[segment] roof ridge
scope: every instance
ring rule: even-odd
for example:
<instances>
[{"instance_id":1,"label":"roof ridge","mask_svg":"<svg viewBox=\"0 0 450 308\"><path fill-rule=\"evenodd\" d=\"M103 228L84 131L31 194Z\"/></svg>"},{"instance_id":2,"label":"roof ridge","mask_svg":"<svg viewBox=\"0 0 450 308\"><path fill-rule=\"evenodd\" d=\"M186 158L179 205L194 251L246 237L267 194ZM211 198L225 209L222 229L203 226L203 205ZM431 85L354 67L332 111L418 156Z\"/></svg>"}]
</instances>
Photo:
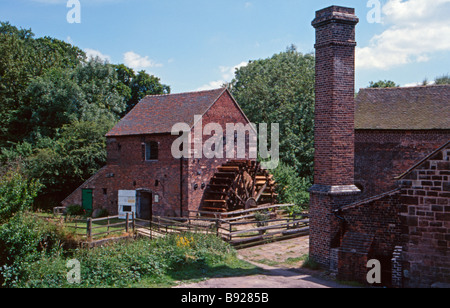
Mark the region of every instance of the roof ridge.
<instances>
[{"instance_id":1,"label":"roof ridge","mask_svg":"<svg viewBox=\"0 0 450 308\"><path fill-rule=\"evenodd\" d=\"M159 97L170 96L179 95L194 94L212 92L221 90L225 90L226 89L225 87L221 87L221 88L212 89L208 90L190 91L183 92L177 93L158 94L150 95L146 95L143 99L147 98L148 97Z\"/></svg>"},{"instance_id":2,"label":"roof ridge","mask_svg":"<svg viewBox=\"0 0 450 308\"><path fill-rule=\"evenodd\" d=\"M450 84L434 84L430 85L426 85L408 86L390 87L380 87L374 88L370 87L364 88L360 88L360 92L362 90L371 90L375 91L388 90L410 89L418 88L422 88L441 87L450 87Z\"/></svg>"}]
</instances>

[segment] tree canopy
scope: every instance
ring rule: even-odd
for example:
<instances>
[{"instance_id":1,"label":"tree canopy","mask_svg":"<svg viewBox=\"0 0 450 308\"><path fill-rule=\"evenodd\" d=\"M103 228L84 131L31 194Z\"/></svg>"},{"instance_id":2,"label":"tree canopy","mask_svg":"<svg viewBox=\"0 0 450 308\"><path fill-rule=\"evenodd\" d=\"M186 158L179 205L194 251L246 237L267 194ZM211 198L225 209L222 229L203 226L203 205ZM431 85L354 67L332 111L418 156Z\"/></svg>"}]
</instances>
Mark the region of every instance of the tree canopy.
<instances>
[{"instance_id":1,"label":"tree canopy","mask_svg":"<svg viewBox=\"0 0 450 308\"><path fill-rule=\"evenodd\" d=\"M299 183L290 182L289 187L306 191L313 175L314 135L315 65L315 58L313 54L303 54L297 51L296 46L291 46L286 51L274 55L270 58L252 61L246 66L239 68L236 72L235 77L230 86L233 95L251 121L256 124L267 123L270 129L270 124L277 122L280 126L280 169L274 172L282 180L286 178L286 174L292 174L296 176L289 176L289 181L299 179ZM282 193L284 197L281 201L292 202L292 197ZM305 203L305 199L297 200L299 202ZM285 189L288 185L283 185L280 189Z\"/></svg>"},{"instance_id":2,"label":"tree canopy","mask_svg":"<svg viewBox=\"0 0 450 308\"><path fill-rule=\"evenodd\" d=\"M439 85L450 84L450 75L448 74L441 76L436 78L435 80L435 84Z\"/></svg>"},{"instance_id":3,"label":"tree canopy","mask_svg":"<svg viewBox=\"0 0 450 308\"><path fill-rule=\"evenodd\" d=\"M106 145L105 134L146 95L170 93L170 87L161 83L159 78L148 74L144 70L137 73L123 64L112 65L97 59L87 59L85 52L79 48L60 40L50 37L36 38L31 29L19 29L7 22L0 22L0 163L6 163L20 159L24 164L23 172L45 185L38 199L43 196L48 197L45 202L60 202L64 193L70 192L96 172L106 163Z\"/></svg>"},{"instance_id":4,"label":"tree canopy","mask_svg":"<svg viewBox=\"0 0 450 308\"><path fill-rule=\"evenodd\" d=\"M269 124L274 123L280 123L280 158L282 162L294 168L299 176L306 177L311 177L313 173L313 137L314 117L315 57L311 54L303 54L297 51L294 45L287 49L287 51L277 54L270 58L250 62L248 65L237 70L235 78L231 85L231 91L235 98L251 121L256 124L265 123Z\"/></svg>"},{"instance_id":5,"label":"tree canopy","mask_svg":"<svg viewBox=\"0 0 450 308\"><path fill-rule=\"evenodd\" d=\"M389 80L381 80L377 82L375 82L371 81L369 84L369 88L391 88L397 87L401 86L397 84L393 81Z\"/></svg>"}]
</instances>

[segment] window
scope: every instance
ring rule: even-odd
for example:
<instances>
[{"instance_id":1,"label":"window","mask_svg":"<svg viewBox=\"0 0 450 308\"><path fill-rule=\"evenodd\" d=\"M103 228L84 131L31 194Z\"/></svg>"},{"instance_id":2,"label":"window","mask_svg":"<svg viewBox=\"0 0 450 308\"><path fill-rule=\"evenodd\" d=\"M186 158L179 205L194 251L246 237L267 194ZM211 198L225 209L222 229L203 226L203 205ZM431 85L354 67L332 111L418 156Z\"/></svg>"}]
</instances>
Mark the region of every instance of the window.
<instances>
[{"instance_id":1,"label":"window","mask_svg":"<svg viewBox=\"0 0 450 308\"><path fill-rule=\"evenodd\" d=\"M151 161L158 160L158 143L156 142L149 142L145 144L145 160L147 161Z\"/></svg>"}]
</instances>

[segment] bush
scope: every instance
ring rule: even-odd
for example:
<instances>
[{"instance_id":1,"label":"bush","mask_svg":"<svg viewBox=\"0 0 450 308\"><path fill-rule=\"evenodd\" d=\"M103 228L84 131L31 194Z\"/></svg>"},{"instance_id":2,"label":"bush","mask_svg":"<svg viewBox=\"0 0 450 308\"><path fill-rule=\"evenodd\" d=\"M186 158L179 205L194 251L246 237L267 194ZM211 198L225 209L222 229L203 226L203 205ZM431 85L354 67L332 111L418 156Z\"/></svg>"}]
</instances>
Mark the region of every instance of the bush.
<instances>
[{"instance_id":1,"label":"bush","mask_svg":"<svg viewBox=\"0 0 450 308\"><path fill-rule=\"evenodd\" d=\"M24 213L19 213L6 223L0 226L0 284L7 287L12 287L16 286L30 275L30 267L39 260L61 254L64 244L68 242L71 237L70 233L65 231L64 227L54 224L48 223L32 214Z\"/></svg>"},{"instance_id":2,"label":"bush","mask_svg":"<svg viewBox=\"0 0 450 308\"><path fill-rule=\"evenodd\" d=\"M17 213L22 212L26 210L30 210L33 203L34 199L43 186L39 182L38 180L29 180L22 174L20 165L15 166L5 167L0 172L0 223L4 223L13 217Z\"/></svg>"},{"instance_id":3,"label":"bush","mask_svg":"<svg viewBox=\"0 0 450 308\"><path fill-rule=\"evenodd\" d=\"M82 206L73 204L75 205L69 205L66 209L66 215L69 216L82 216L86 215L86 212Z\"/></svg>"},{"instance_id":4,"label":"bush","mask_svg":"<svg viewBox=\"0 0 450 308\"><path fill-rule=\"evenodd\" d=\"M31 287L35 288L50 287L54 288L67 287L73 287L67 283L67 272L66 263L68 259L77 259L81 265L81 284L74 287L128 287L140 282L144 279L157 281L166 276L183 276L183 272L188 272L192 269L201 269L205 272L212 267L222 264L231 256L236 256L233 248L215 236L198 234L186 234L184 235L171 235L151 241L144 239L117 243L92 249L78 249L66 255L60 250L53 250L53 253L32 253L32 249L24 249L24 255L32 256L18 266L7 266L2 273L5 277L7 287ZM37 240L30 233L30 248L36 246Z\"/></svg>"},{"instance_id":5,"label":"bush","mask_svg":"<svg viewBox=\"0 0 450 308\"><path fill-rule=\"evenodd\" d=\"M307 207L309 203L309 194L308 190L311 185L309 180L298 176L294 168L282 163L278 167L272 171L277 184L278 202L285 204L292 204L296 205L301 208Z\"/></svg>"}]
</instances>

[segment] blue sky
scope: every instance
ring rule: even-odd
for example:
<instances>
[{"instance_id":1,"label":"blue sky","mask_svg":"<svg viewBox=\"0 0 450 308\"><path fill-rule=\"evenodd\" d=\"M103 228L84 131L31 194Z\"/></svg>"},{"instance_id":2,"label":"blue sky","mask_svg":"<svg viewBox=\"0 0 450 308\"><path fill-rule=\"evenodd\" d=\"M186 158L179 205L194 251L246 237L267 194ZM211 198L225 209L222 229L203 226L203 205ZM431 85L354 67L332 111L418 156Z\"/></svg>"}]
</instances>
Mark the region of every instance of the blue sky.
<instances>
[{"instance_id":1,"label":"blue sky","mask_svg":"<svg viewBox=\"0 0 450 308\"><path fill-rule=\"evenodd\" d=\"M98 55L112 63L123 63L137 70L142 69L161 78L162 82L171 86L173 93L192 91L217 87L233 78L234 69L256 59L267 58L293 44L303 53L313 52L315 36L311 24L316 10L333 5L340 5L355 8L360 21L357 27L357 57L356 88L367 87L370 81L390 79L404 86L422 82L426 78L431 81L436 77L450 73L450 0L304 0L164 0L80 0L81 23L68 23L67 16L73 7L67 7L68 0L0 0L0 19L22 28L31 28L37 36L51 36L71 43L83 49L91 55Z\"/></svg>"}]
</instances>

